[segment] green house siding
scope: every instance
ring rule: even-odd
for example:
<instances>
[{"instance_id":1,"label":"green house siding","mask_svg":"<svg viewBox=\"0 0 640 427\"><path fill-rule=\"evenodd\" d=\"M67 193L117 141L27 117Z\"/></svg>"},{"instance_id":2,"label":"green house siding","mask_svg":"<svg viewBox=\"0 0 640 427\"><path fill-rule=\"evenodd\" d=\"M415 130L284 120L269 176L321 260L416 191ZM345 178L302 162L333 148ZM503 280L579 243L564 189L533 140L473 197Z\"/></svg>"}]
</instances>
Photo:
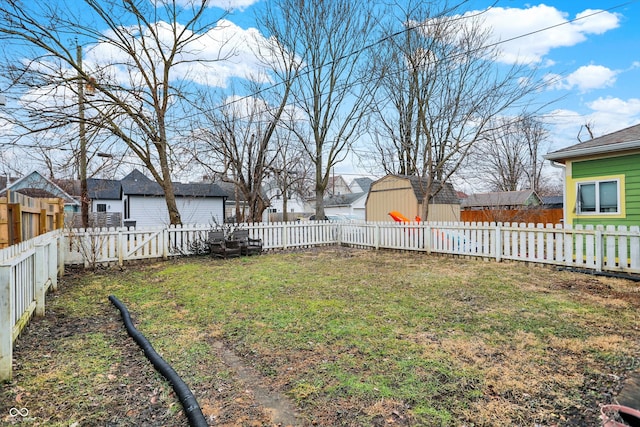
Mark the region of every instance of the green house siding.
<instances>
[{"instance_id":1,"label":"green house siding","mask_svg":"<svg viewBox=\"0 0 640 427\"><path fill-rule=\"evenodd\" d=\"M592 218L579 216L574 220L574 224L584 224L625 225L629 226L634 225L640 225L640 154L634 154L623 156L572 162L572 178L575 179L624 174L625 178L625 218Z\"/></svg>"}]
</instances>

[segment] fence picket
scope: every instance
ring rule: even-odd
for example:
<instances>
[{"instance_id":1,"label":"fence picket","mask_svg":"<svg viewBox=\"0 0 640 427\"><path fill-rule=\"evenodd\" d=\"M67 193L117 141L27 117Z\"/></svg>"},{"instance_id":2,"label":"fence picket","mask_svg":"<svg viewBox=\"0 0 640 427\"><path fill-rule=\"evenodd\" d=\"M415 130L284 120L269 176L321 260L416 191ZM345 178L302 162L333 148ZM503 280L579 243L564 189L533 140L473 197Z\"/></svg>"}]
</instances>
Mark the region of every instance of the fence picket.
<instances>
[{"instance_id":1,"label":"fence picket","mask_svg":"<svg viewBox=\"0 0 640 427\"><path fill-rule=\"evenodd\" d=\"M425 251L429 253L444 253L518 260L582 268L640 274L640 226L597 226L508 223L370 223L362 222L341 224L324 221L238 224L232 226L249 229L251 237L262 239L265 250L318 246L332 244L346 244L362 247ZM151 259L193 254L206 243L210 225L185 225L147 229L121 228L58 230L0 250L0 381L11 378L11 352L6 350L36 309L39 314L44 313L44 293L48 287L57 287L57 275L64 270L64 265L85 265L109 263L122 263L137 259Z\"/></svg>"}]
</instances>

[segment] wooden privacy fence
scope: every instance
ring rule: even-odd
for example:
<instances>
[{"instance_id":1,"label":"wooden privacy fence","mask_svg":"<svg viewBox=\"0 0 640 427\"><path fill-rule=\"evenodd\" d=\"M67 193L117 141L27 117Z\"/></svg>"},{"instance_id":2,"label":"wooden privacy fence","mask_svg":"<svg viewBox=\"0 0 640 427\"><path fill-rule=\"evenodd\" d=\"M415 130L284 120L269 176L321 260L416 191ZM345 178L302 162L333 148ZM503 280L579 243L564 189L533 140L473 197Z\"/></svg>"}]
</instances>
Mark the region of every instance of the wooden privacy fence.
<instances>
[{"instance_id":1,"label":"wooden privacy fence","mask_svg":"<svg viewBox=\"0 0 640 427\"><path fill-rule=\"evenodd\" d=\"M33 198L8 190L6 197L0 197L0 249L25 241L53 230L60 229L64 227L64 203L62 199L56 198Z\"/></svg>"},{"instance_id":2,"label":"wooden privacy fence","mask_svg":"<svg viewBox=\"0 0 640 427\"><path fill-rule=\"evenodd\" d=\"M470 210L462 210L460 213L461 222L472 222L481 223L485 222L506 223L526 223L559 224L563 222L564 213L562 208L552 208L531 207L533 208L513 209L492 209Z\"/></svg>"},{"instance_id":3,"label":"wooden privacy fence","mask_svg":"<svg viewBox=\"0 0 640 427\"><path fill-rule=\"evenodd\" d=\"M58 247L59 239L63 233L57 230L0 250L0 381L10 381L12 376L12 354L13 344L34 313L38 315L44 315L45 309L45 295L48 289L57 287L57 278L63 269L63 264Z\"/></svg>"}]
</instances>

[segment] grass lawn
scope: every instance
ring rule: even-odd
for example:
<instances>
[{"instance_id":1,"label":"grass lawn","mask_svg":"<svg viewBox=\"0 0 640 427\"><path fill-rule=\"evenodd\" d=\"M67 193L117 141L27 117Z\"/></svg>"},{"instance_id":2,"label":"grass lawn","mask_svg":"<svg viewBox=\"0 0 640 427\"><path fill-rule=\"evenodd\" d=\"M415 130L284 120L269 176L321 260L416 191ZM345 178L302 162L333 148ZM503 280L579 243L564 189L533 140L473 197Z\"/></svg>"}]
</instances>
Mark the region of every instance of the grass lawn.
<instances>
[{"instance_id":1,"label":"grass lawn","mask_svg":"<svg viewBox=\"0 0 640 427\"><path fill-rule=\"evenodd\" d=\"M520 264L386 251L374 251L333 247L223 260L198 257L118 269L65 275L57 292L48 295L46 317L34 319L15 347L14 381L0 386L0 423L13 424L76 426L188 425L171 388L150 365L122 327L120 314L107 299L112 293L127 306L137 327L191 388L211 426L267 426L291 424L303 426L599 426L599 405L613 402L627 375L640 369L640 285L626 280L591 276ZM27 417L9 415L11 407L29 409Z\"/></svg>"}]
</instances>

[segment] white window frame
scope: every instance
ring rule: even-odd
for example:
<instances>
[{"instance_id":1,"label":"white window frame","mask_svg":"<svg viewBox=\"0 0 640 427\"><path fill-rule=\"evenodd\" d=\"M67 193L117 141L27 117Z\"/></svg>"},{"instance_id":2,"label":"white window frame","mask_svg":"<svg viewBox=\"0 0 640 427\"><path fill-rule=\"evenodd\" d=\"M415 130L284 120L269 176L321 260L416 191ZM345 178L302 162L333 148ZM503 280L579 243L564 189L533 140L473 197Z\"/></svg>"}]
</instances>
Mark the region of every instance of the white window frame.
<instances>
[{"instance_id":1,"label":"white window frame","mask_svg":"<svg viewBox=\"0 0 640 427\"><path fill-rule=\"evenodd\" d=\"M620 186L620 179L616 178L608 179L585 181L581 181L577 183L576 190L577 203L576 204L576 214L582 216L620 215L622 208ZM600 183L616 182L616 212L600 212ZM584 185L595 185L595 211L591 211L583 212L580 200L580 188Z\"/></svg>"}]
</instances>

